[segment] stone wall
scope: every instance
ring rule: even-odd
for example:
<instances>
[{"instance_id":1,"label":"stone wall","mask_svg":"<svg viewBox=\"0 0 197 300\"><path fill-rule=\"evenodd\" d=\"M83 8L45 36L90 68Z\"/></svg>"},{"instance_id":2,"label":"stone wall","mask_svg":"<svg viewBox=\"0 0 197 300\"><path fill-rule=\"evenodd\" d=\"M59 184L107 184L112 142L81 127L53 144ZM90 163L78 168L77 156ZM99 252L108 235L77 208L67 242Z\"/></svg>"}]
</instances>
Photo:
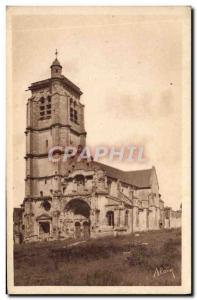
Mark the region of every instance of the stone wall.
<instances>
[{"instance_id":1,"label":"stone wall","mask_svg":"<svg viewBox=\"0 0 197 300\"><path fill-rule=\"evenodd\" d=\"M176 228L181 227L182 217L182 213L181 209L176 211L172 210L172 208L171 207L167 207L164 209L165 227L167 229L172 228Z\"/></svg>"}]
</instances>

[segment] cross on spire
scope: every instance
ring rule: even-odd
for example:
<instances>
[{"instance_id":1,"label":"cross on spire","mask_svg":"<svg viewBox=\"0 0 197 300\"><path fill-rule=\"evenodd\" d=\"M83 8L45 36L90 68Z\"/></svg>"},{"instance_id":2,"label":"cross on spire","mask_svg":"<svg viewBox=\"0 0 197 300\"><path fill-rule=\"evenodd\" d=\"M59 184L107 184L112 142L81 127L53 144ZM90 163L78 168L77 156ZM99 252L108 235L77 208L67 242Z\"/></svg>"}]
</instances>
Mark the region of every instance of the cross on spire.
<instances>
[{"instance_id":1,"label":"cross on spire","mask_svg":"<svg viewBox=\"0 0 197 300\"><path fill-rule=\"evenodd\" d=\"M51 76L54 77L61 77L62 67L57 57L58 53L57 49L55 49L55 58L51 66L50 65L51 71Z\"/></svg>"}]
</instances>

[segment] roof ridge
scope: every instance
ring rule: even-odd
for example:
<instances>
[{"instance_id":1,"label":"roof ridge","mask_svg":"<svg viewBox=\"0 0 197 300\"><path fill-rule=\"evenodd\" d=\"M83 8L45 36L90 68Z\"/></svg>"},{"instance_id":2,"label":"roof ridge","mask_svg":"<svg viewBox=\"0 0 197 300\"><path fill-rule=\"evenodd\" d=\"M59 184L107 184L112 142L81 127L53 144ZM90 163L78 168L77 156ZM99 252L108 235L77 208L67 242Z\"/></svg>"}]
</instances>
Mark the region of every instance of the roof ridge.
<instances>
[{"instance_id":1,"label":"roof ridge","mask_svg":"<svg viewBox=\"0 0 197 300\"><path fill-rule=\"evenodd\" d=\"M123 171L127 173L134 172L147 171L151 171L152 169L153 168L149 168L147 169L140 169L128 171Z\"/></svg>"},{"instance_id":2,"label":"roof ridge","mask_svg":"<svg viewBox=\"0 0 197 300\"><path fill-rule=\"evenodd\" d=\"M126 173L134 172L145 171L151 171L152 169L153 168L143 169L131 170L129 171L120 169L116 167L114 167L110 165L105 164L97 161L93 161L94 163L102 165L107 167L112 168L119 171Z\"/></svg>"}]
</instances>

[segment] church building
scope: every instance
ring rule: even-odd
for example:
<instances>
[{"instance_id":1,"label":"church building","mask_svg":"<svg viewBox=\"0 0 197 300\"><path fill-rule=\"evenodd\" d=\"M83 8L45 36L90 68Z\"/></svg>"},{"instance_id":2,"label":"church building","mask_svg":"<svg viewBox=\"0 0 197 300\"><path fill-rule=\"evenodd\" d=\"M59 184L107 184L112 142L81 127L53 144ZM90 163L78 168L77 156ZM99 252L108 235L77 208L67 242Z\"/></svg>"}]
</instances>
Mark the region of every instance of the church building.
<instances>
[{"instance_id":1,"label":"church building","mask_svg":"<svg viewBox=\"0 0 197 300\"><path fill-rule=\"evenodd\" d=\"M82 94L81 89L62 74L62 67L56 56L51 66L51 75L48 79L32 83L29 88L31 95L27 102L26 147L26 157L25 197L20 209L15 209L14 232L15 242L21 241L26 242L72 238L79 239L86 239L112 235L129 234L137 231L158 230L165 227L166 221L164 203L159 192L159 186L155 168L132 171L123 171L96 161L83 160L79 162L74 157L63 163L60 159L56 163L49 160L48 155L50 149L56 146L73 146L83 149L86 144L86 134L84 122L84 105L79 101ZM61 157L65 154L58 150L55 157Z\"/></svg>"}]
</instances>

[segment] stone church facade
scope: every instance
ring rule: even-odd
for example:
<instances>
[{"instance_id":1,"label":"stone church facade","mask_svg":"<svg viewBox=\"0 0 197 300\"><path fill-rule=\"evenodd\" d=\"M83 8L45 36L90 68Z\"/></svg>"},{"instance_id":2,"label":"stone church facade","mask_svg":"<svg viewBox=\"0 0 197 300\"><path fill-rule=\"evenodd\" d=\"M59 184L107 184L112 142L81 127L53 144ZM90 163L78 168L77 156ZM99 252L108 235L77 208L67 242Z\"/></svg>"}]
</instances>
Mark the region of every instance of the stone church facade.
<instances>
[{"instance_id":1,"label":"stone church facade","mask_svg":"<svg viewBox=\"0 0 197 300\"><path fill-rule=\"evenodd\" d=\"M94 161L83 160L78 163L76 156L63 163L61 159L63 152L57 150L55 155L59 162L51 162L48 157L49 150L55 146L75 146L82 149L86 144L86 133L84 123L84 106L80 101L82 91L62 74L62 67L56 57L51 66L51 78L33 83L29 88L31 95L27 103L26 154L25 158L26 162L25 195L21 208L14 209L14 234L15 242L26 242L72 238L81 239L93 238L110 235L126 234L138 231L154 230L166 227L180 227L181 211L172 217L171 208L166 209L160 195L158 182L155 168L133 171L125 171ZM171 220L177 218L177 222Z\"/></svg>"}]
</instances>

